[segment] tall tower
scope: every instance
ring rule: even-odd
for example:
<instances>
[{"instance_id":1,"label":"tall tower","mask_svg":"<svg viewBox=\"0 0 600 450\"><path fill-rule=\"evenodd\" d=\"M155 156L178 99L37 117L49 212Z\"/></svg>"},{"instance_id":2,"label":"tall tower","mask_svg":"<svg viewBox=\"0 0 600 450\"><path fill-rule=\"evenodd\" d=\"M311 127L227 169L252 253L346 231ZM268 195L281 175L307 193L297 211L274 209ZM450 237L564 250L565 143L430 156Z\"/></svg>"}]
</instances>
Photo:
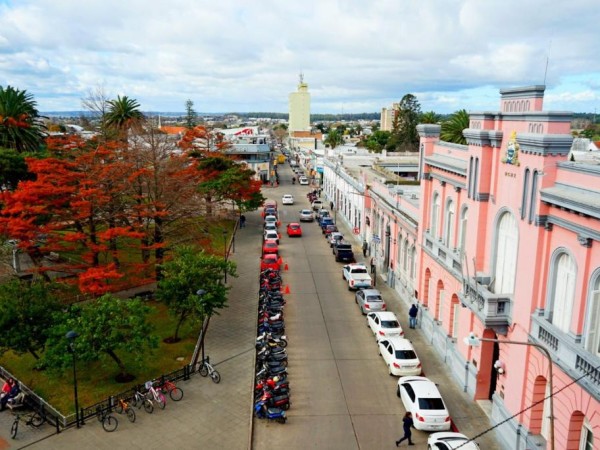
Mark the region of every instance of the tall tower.
<instances>
[{"instance_id":1,"label":"tall tower","mask_svg":"<svg viewBox=\"0 0 600 450\"><path fill-rule=\"evenodd\" d=\"M299 79L299 82L297 92L293 92L289 94L289 127L288 131L291 133L295 131L310 131L310 94L308 91L308 84L304 82L303 75L301 72Z\"/></svg>"}]
</instances>

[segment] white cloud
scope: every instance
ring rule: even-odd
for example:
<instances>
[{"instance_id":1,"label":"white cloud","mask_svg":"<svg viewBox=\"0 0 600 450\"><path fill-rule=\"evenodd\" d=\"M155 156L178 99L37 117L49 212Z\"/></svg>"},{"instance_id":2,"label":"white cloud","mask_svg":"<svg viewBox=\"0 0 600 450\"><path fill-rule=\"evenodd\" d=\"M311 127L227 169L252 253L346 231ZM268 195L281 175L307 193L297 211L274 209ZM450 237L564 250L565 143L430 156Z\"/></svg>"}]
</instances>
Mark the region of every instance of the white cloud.
<instances>
[{"instance_id":1,"label":"white cloud","mask_svg":"<svg viewBox=\"0 0 600 450\"><path fill-rule=\"evenodd\" d=\"M10 84L33 93L41 109L80 109L80 99L91 88L103 83L109 93L134 96L145 110L183 110L185 99L192 98L198 111L287 111L288 93L296 89L298 73L302 70L310 87L314 112L376 111L410 92L416 95L424 109L448 112L461 108L472 110L497 108L499 87L542 84L547 57L549 53L548 93L570 91L574 97L561 97L562 109L592 110L598 98L579 95L600 84L600 60L598 52L600 8L595 7L597 0L574 0L559 3L549 0L421 0L417 2L390 0L306 0L302 2L222 0L172 1L142 0L21 0L0 6L0 85ZM585 77L588 85L572 85L571 79Z\"/></svg>"}]
</instances>

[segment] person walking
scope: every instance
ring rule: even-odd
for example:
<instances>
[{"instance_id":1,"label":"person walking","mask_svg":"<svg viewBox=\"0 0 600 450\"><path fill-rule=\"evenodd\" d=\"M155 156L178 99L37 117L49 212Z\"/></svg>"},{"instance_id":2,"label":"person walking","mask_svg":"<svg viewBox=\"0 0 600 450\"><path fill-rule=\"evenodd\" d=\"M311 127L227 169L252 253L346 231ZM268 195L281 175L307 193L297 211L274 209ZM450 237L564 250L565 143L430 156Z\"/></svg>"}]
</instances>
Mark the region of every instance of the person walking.
<instances>
[{"instance_id":1,"label":"person walking","mask_svg":"<svg viewBox=\"0 0 600 450\"><path fill-rule=\"evenodd\" d=\"M412 417L412 413L407 411L403 418L403 428L404 436L400 439L395 442L397 447L399 447L401 442L408 439L408 446L416 445L411 440L412 433L411 435L411 428L414 428L414 423Z\"/></svg>"},{"instance_id":2,"label":"person walking","mask_svg":"<svg viewBox=\"0 0 600 450\"><path fill-rule=\"evenodd\" d=\"M245 227L246 219L245 215L243 214L241 214L240 217L240 228L244 228Z\"/></svg>"},{"instance_id":3,"label":"person walking","mask_svg":"<svg viewBox=\"0 0 600 450\"><path fill-rule=\"evenodd\" d=\"M363 257L366 257L367 255L368 248L368 244L366 240L364 240L362 246Z\"/></svg>"},{"instance_id":4,"label":"person walking","mask_svg":"<svg viewBox=\"0 0 600 450\"><path fill-rule=\"evenodd\" d=\"M409 311L409 326L411 329L415 329L416 327L418 312L418 307L417 305L413 303Z\"/></svg>"},{"instance_id":5,"label":"person walking","mask_svg":"<svg viewBox=\"0 0 600 450\"><path fill-rule=\"evenodd\" d=\"M374 274L376 269L375 264L374 257L371 257L370 262L370 266L371 274Z\"/></svg>"}]
</instances>

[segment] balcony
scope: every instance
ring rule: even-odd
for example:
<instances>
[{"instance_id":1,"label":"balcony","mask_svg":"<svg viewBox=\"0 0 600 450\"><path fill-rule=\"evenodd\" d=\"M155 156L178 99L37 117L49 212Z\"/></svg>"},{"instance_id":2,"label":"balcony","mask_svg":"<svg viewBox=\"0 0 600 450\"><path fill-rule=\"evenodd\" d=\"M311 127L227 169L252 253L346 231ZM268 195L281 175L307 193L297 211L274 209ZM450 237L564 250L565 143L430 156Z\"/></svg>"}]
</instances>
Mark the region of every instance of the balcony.
<instances>
[{"instance_id":1,"label":"balcony","mask_svg":"<svg viewBox=\"0 0 600 450\"><path fill-rule=\"evenodd\" d=\"M594 397L596 400L600 400L600 358L590 353L581 345L579 336L572 335L571 333L564 333L545 319L543 310L537 310L532 317L532 325L530 333L530 338L532 342L539 344L547 348L551 354L553 362L557 365L567 374L574 379L578 379L578 384Z\"/></svg>"},{"instance_id":2,"label":"balcony","mask_svg":"<svg viewBox=\"0 0 600 450\"><path fill-rule=\"evenodd\" d=\"M462 304L472 310L484 326L493 329L498 335L506 335L510 324L512 323L510 307L512 303L509 295L505 294L496 294L490 291L484 282L488 280L479 277L463 278L463 292L459 294Z\"/></svg>"},{"instance_id":3,"label":"balcony","mask_svg":"<svg viewBox=\"0 0 600 450\"><path fill-rule=\"evenodd\" d=\"M440 264L443 266L455 276L460 279L462 279L462 272L461 255L459 250L448 247L442 242L440 240L436 241L433 236L429 235L429 230L426 230L425 243L425 251Z\"/></svg>"}]
</instances>

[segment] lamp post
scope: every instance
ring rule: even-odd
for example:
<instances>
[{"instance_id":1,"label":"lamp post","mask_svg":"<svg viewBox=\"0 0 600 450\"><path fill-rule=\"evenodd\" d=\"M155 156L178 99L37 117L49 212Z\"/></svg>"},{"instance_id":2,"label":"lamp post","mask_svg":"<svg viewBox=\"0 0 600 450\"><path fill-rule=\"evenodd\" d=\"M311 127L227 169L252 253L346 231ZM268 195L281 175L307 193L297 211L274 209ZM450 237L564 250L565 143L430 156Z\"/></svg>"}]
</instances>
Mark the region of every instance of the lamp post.
<instances>
[{"instance_id":1,"label":"lamp post","mask_svg":"<svg viewBox=\"0 0 600 450\"><path fill-rule=\"evenodd\" d=\"M199 334L196 346L194 350L191 363L192 371L195 371L197 366L198 358L200 351L202 351L202 360L204 360L203 336L204 334L204 323L203 323ZM199 289L196 293L197 296L201 298L207 292L203 289Z\"/></svg>"},{"instance_id":2,"label":"lamp post","mask_svg":"<svg viewBox=\"0 0 600 450\"><path fill-rule=\"evenodd\" d=\"M69 341L68 347L69 351L72 355L73 375L74 397L76 425L78 429L80 427L79 414L78 396L77 385L76 359L74 344L74 340L80 335L72 330L67 332L65 336Z\"/></svg>"},{"instance_id":3,"label":"lamp post","mask_svg":"<svg viewBox=\"0 0 600 450\"><path fill-rule=\"evenodd\" d=\"M484 338L478 338L472 331L468 336L463 339L466 345L474 347L478 347L481 342L493 342L528 346L535 347L545 355L549 363L549 378L548 382L549 384L550 394L548 398L549 402L550 416L549 438L550 444L550 450L554 450L554 425L553 402L553 397L554 393L553 388L553 364L551 355L547 348L539 344L530 342L515 341L505 340L501 341L496 339Z\"/></svg>"},{"instance_id":4,"label":"lamp post","mask_svg":"<svg viewBox=\"0 0 600 450\"><path fill-rule=\"evenodd\" d=\"M228 262L227 241L228 231L224 228L222 231L224 246L224 259L226 263ZM225 265L224 272L224 283L227 283L227 265Z\"/></svg>"}]
</instances>

